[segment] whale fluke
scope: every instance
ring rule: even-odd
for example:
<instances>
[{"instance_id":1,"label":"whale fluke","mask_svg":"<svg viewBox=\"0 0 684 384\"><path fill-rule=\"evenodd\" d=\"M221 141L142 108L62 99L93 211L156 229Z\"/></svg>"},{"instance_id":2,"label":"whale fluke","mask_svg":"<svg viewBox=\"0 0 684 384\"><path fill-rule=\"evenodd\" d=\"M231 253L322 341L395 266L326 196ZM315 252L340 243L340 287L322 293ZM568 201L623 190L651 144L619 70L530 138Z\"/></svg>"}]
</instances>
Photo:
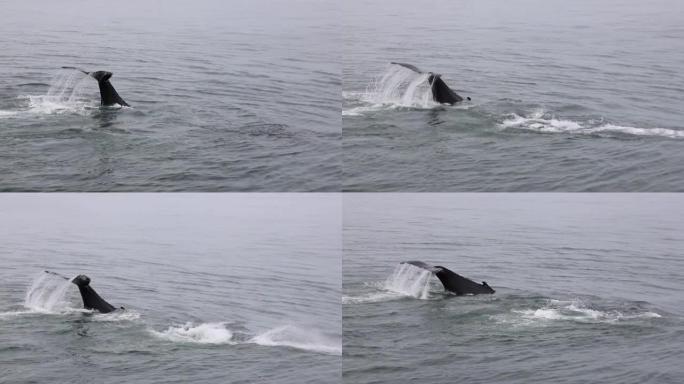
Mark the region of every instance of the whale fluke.
<instances>
[{"instance_id":1,"label":"whale fluke","mask_svg":"<svg viewBox=\"0 0 684 384\"><path fill-rule=\"evenodd\" d=\"M393 64L401 66L411 70L418 73L423 73L423 71L422 71L415 66L410 64L395 62L391 62L391 64Z\"/></svg>"},{"instance_id":2,"label":"whale fluke","mask_svg":"<svg viewBox=\"0 0 684 384\"><path fill-rule=\"evenodd\" d=\"M76 67L68 66L63 66L60 68L65 69L72 69L77 70L84 73L84 74L88 74L90 73L84 70Z\"/></svg>"},{"instance_id":3,"label":"whale fluke","mask_svg":"<svg viewBox=\"0 0 684 384\"><path fill-rule=\"evenodd\" d=\"M131 106L123 100L113 87L109 80L112 76L112 72L102 71L89 72L76 67L67 66L63 66L62 69L72 69L77 70L96 79L98 82L101 98L101 106L111 106L117 104L124 106Z\"/></svg>"},{"instance_id":4,"label":"whale fluke","mask_svg":"<svg viewBox=\"0 0 684 384\"><path fill-rule=\"evenodd\" d=\"M446 290L455 293L456 295L477 294L492 294L496 291L490 287L486 282L479 284L456 273L442 266L431 266L421 261L406 261L401 264L409 264L429 271L435 274Z\"/></svg>"},{"instance_id":5,"label":"whale fluke","mask_svg":"<svg viewBox=\"0 0 684 384\"><path fill-rule=\"evenodd\" d=\"M445 82L441 79L441 75L430 72L428 72L428 82L431 88L433 99L437 102L445 104L451 104L451 105L464 100L463 98L448 87ZM425 73L413 65L404 63L395 62L391 62L391 64L398 65L420 74ZM471 100L469 96L467 99Z\"/></svg>"},{"instance_id":6,"label":"whale fluke","mask_svg":"<svg viewBox=\"0 0 684 384\"><path fill-rule=\"evenodd\" d=\"M78 286L83 302L85 309L93 309L103 313L108 313L114 311L116 308L100 297L97 293L90 285L90 278L85 275L79 275L71 281Z\"/></svg>"},{"instance_id":7,"label":"whale fluke","mask_svg":"<svg viewBox=\"0 0 684 384\"><path fill-rule=\"evenodd\" d=\"M89 285L91 280L87 275L79 275L70 281L78 286L84 305L84 309L95 309L102 313L108 313L114 311L116 308L100 297L93 288ZM71 280L69 278L52 271L45 270L44 272L67 280ZM122 306L121 309L125 309Z\"/></svg>"},{"instance_id":8,"label":"whale fluke","mask_svg":"<svg viewBox=\"0 0 684 384\"><path fill-rule=\"evenodd\" d=\"M70 279L58 273L46 270L43 272L62 278L66 280L68 280Z\"/></svg>"}]
</instances>

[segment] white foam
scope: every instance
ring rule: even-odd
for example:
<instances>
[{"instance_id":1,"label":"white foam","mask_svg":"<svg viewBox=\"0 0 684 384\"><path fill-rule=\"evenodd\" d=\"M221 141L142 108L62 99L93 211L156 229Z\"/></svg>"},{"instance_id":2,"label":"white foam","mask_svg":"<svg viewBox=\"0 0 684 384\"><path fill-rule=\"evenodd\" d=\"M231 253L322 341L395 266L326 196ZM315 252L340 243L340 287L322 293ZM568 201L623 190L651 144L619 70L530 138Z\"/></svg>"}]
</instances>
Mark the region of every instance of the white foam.
<instances>
[{"instance_id":1,"label":"white foam","mask_svg":"<svg viewBox=\"0 0 684 384\"><path fill-rule=\"evenodd\" d=\"M16 115L17 113L18 115L18 111L12 111L4 110L0 110L0 118L11 117Z\"/></svg>"},{"instance_id":2,"label":"white foam","mask_svg":"<svg viewBox=\"0 0 684 384\"><path fill-rule=\"evenodd\" d=\"M130 310L117 310L105 314L94 312L93 321L106 322L110 322L131 321L139 319L141 315L138 312Z\"/></svg>"},{"instance_id":3,"label":"white foam","mask_svg":"<svg viewBox=\"0 0 684 384\"><path fill-rule=\"evenodd\" d=\"M545 305L540 308L516 309L512 310L512 314L520 316L520 321L511 320L508 316L499 317L499 319L505 322L513 322L522 325L528 325L540 322L545 322L558 320L563 321L570 321L584 323L613 323L626 320L645 318L658 318L663 317L659 314L651 311L632 313L624 313L618 310L604 310L591 308L580 299L568 300L570 301L554 300L549 300Z\"/></svg>"},{"instance_id":4,"label":"white foam","mask_svg":"<svg viewBox=\"0 0 684 384\"><path fill-rule=\"evenodd\" d=\"M512 113L510 118L503 121L500 126L505 129L519 129L533 131L543 133L560 133L583 134L610 133L643 136L665 137L670 138L684 138L684 130L660 128L642 128L609 124L604 124L596 126L592 126L587 123L582 123L571 120L565 120L553 118L545 118L545 112L542 110L538 110L526 117L523 117Z\"/></svg>"},{"instance_id":5,"label":"white foam","mask_svg":"<svg viewBox=\"0 0 684 384\"><path fill-rule=\"evenodd\" d=\"M407 296L394 292L373 292L357 296L342 296L342 304L350 304L367 303L382 302L404 298Z\"/></svg>"},{"instance_id":6,"label":"white foam","mask_svg":"<svg viewBox=\"0 0 684 384\"><path fill-rule=\"evenodd\" d=\"M342 345L341 340L326 335L314 329L305 329L289 325L286 325L269 330L252 338L250 341L256 344L264 346L284 346L303 350L336 355L341 355L342 351Z\"/></svg>"},{"instance_id":7,"label":"white foam","mask_svg":"<svg viewBox=\"0 0 684 384\"><path fill-rule=\"evenodd\" d=\"M26 311L14 311L0 312L0 319L12 318L13 317L31 314L35 314L37 312L33 310L28 310Z\"/></svg>"},{"instance_id":8,"label":"white foam","mask_svg":"<svg viewBox=\"0 0 684 384\"><path fill-rule=\"evenodd\" d=\"M166 330L162 331L150 330L150 333L159 338L174 342L206 344L232 344L232 332L226 328L224 323L220 322L208 323L202 323L198 325L189 322L183 325L171 326Z\"/></svg>"},{"instance_id":9,"label":"white foam","mask_svg":"<svg viewBox=\"0 0 684 384\"><path fill-rule=\"evenodd\" d=\"M684 130L679 130L663 128L642 128L626 126L622 126L610 124L608 124L594 128L590 131L597 132L615 132L640 136L658 136L672 138L684 138Z\"/></svg>"}]
</instances>

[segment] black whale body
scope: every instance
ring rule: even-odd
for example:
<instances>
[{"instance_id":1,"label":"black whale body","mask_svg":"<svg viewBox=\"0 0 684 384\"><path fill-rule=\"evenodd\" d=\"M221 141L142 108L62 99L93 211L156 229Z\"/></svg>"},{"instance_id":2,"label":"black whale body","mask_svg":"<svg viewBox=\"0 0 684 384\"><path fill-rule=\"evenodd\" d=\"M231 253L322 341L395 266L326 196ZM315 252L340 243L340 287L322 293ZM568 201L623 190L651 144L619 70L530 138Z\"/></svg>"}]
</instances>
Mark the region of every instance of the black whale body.
<instances>
[{"instance_id":1,"label":"black whale body","mask_svg":"<svg viewBox=\"0 0 684 384\"><path fill-rule=\"evenodd\" d=\"M84 73L92 77L98 81L101 98L101 106L112 106L117 104L123 106L131 106L123 100L117 92L109 80L113 75L111 72L103 71L88 72L84 70L74 67L66 67L65 65L64 69L74 69Z\"/></svg>"},{"instance_id":2,"label":"black whale body","mask_svg":"<svg viewBox=\"0 0 684 384\"><path fill-rule=\"evenodd\" d=\"M78 286L83 302L85 309L93 310L97 310L102 313L108 313L114 311L116 308L100 297L97 293L90 285L90 278L85 275L79 275L71 281Z\"/></svg>"},{"instance_id":3,"label":"black whale body","mask_svg":"<svg viewBox=\"0 0 684 384\"><path fill-rule=\"evenodd\" d=\"M430 86L433 98L436 102L453 105L464 100L463 98L448 87L439 74L428 72L428 82ZM425 73L416 67L410 64L394 62L390 62L393 64L398 65L418 73L422 74ZM467 100L470 100L469 96Z\"/></svg>"},{"instance_id":4,"label":"black whale body","mask_svg":"<svg viewBox=\"0 0 684 384\"><path fill-rule=\"evenodd\" d=\"M446 290L456 294L456 295L479 294L492 294L496 292L485 282L479 284L452 271L442 266L431 266L421 261L406 261L401 264L409 264L429 271L435 274Z\"/></svg>"}]
</instances>

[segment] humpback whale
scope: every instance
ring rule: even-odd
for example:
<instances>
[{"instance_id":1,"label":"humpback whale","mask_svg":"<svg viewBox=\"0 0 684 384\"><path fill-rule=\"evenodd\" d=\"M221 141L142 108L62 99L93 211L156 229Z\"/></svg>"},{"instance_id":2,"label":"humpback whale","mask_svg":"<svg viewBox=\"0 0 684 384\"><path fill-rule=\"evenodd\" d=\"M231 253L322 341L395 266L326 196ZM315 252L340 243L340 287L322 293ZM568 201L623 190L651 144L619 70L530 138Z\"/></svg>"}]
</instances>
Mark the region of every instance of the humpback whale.
<instances>
[{"instance_id":1,"label":"humpback whale","mask_svg":"<svg viewBox=\"0 0 684 384\"><path fill-rule=\"evenodd\" d=\"M434 100L439 103L448 104L452 105L456 103L464 100L462 97L450 89L442 79L440 74L436 74L428 71L428 82L431 88L432 95ZM395 62L390 62L393 64L398 65L420 74L426 73L422 71L415 66L410 64ZM471 100L469 96L466 100Z\"/></svg>"},{"instance_id":2,"label":"humpback whale","mask_svg":"<svg viewBox=\"0 0 684 384\"><path fill-rule=\"evenodd\" d=\"M109 80L113 75L111 72L103 71L88 72L82 69L74 67L63 66L64 69L74 69L92 77L98 81L101 98L101 106L111 106L117 104L124 106L131 106L123 100L116 91Z\"/></svg>"},{"instance_id":3,"label":"humpback whale","mask_svg":"<svg viewBox=\"0 0 684 384\"><path fill-rule=\"evenodd\" d=\"M405 261L400 264L409 264L429 271L435 274L446 290L454 293L459 296L469 294L492 294L496 292L485 282L479 284L456 273L442 266L432 266L420 261Z\"/></svg>"},{"instance_id":4,"label":"humpback whale","mask_svg":"<svg viewBox=\"0 0 684 384\"><path fill-rule=\"evenodd\" d=\"M70 281L78 287L83 301L84 309L96 310L102 313L108 313L117 309L100 297L97 293L90 285L90 278L85 275L79 275ZM46 272L63 278L69 280L68 278L51 271L44 271Z\"/></svg>"}]
</instances>

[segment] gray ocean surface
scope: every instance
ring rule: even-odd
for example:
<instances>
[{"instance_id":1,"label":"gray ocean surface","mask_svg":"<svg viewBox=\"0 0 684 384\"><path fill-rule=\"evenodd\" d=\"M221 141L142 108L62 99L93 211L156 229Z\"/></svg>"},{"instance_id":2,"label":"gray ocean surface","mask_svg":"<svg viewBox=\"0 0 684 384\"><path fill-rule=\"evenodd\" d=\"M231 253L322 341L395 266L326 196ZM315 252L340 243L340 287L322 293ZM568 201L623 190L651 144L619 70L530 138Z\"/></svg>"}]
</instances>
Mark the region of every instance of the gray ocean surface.
<instances>
[{"instance_id":1,"label":"gray ocean surface","mask_svg":"<svg viewBox=\"0 0 684 384\"><path fill-rule=\"evenodd\" d=\"M460 194L353 194L344 196L343 322L343 378L345 383L526 383L680 383L684 375L682 364L684 345L684 236L682 232L684 199L679 195L627 194L522 194L518 195ZM441 265L478 282L485 281L497 291L494 295L462 296L446 295L437 279L419 268L400 266L400 261L421 260L432 265Z\"/></svg>"},{"instance_id":2,"label":"gray ocean surface","mask_svg":"<svg viewBox=\"0 0 684 384\"><path fill-rule=\"evenodd\" d=\"M95 195L7 195L0 200L0 383L340 383L341 340L341 252L340 247L341 211L339 195L273 195L117 194ZM127 310L103 314L84 311L76 285L44 273L46 269L71 277L83 273L92 279L91 285L107 302Z\"/></svg>"},{"instance_id":3,"label":"gray ocean surface","mask_svg":"<svg viewBox=\"0 0 684 384\"><path fill-rule=\"evenodd\" d=\"M270 1L266 0L130 1L12 1L0 2L0 191L340 191L340 65L336 55L341 45L337 7L333 2L312 0ZM113 72L112 85L133 108L100 109L97 82L74 70L61 70L61 66L77 66L89 71L105 70Z\"/></svg>"},{"instance_id":4,"label":"gray ocean surface","mask_svg":"<svg viewBox=\"0 0 684 384\"><path fill-rule=\"evenodd\" d=\"M402 0L387 2L352 0L344 3L343 112L344 190L353 191L667 191L684 191L684 112L684 3L677 0L639 1L635 0L581 1L543 0L497 1ZM460 95L473 99L458 106L439 106L427 99L426 78L388 64L392 61L410 63L423 70L441 74L445 82Z\"/></svg>"}]
</instances>

